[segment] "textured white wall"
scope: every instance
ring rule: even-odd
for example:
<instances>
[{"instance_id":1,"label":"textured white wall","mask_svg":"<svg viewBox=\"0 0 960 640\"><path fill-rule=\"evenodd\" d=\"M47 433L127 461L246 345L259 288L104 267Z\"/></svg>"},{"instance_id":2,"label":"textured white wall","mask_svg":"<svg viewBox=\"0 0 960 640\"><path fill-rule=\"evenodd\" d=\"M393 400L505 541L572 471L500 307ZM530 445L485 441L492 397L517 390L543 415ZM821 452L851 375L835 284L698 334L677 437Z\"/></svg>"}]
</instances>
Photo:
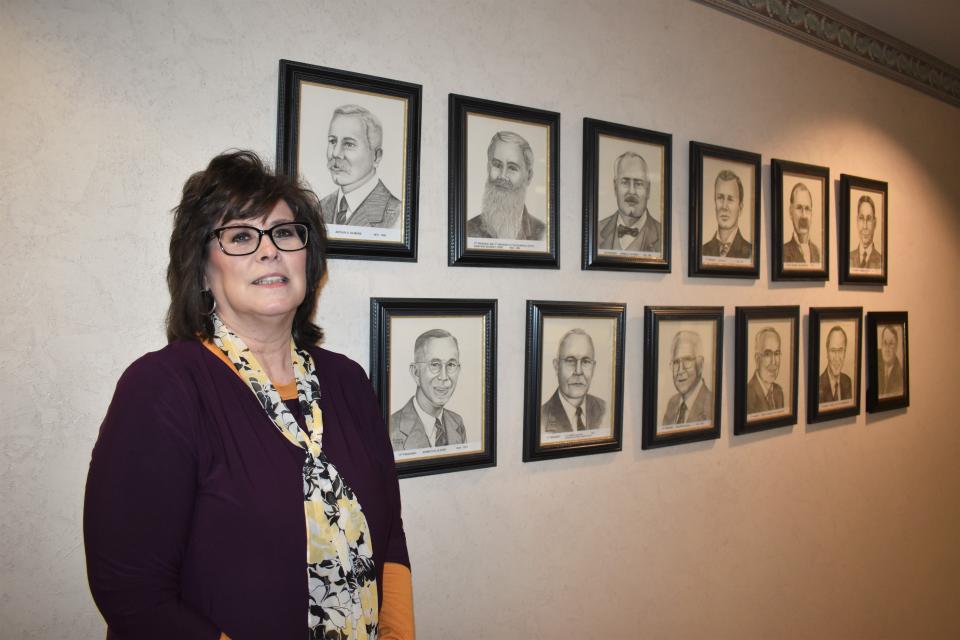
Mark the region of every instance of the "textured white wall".
<instances>
[{"instance_id":1,"label":"textured white wall","mask_svg":"<svg viewBox=\"0 0 960 640\"><path fill-rule=\"evenodd\" d=\"M319 315L332 347L367 365L369 296L499 297L498 467L491 469L405 480L401 482L415 583L420 638L849 638L958 637L960 426L955 412L957 345L959 322L958 277L960 111L836 59L693 2L660 1L296 2L68 2L3 0L0 24L0 271L0 456L0 638L102 638L104 627L86 589L80 525L83 488L90 451L118 375L135 356L163 345L164 279L171 208L186 177L226 147L250 147L273 159L278 59L287 58L423 84L420 259L416 264L333 260ZM861 305L867 310L905 309L910 312L912 408L805 427L803 382L798 427L732 438L732 386L724 384L723 436L714 442L641 452L642 305L696 303L726 306L725 377L733 377L733 311L746 304ZM448 268L446 264L447 98L453 92L561 111L561 270L557 271ZM527 298L625 301L628 308L624 449L621 453L521 464L524 305ZM832 280L824 285L773 284L768 280L769 160L773 156L890 181L890 279L886 288L837 287L835 224L831 232ZM581 119L584 115L674 133L674 270L669 276L580 271ZM691 280L686 275L687 143L694 139L763 153L764 235L759 281Z\"/></svg>"}]
</instances>

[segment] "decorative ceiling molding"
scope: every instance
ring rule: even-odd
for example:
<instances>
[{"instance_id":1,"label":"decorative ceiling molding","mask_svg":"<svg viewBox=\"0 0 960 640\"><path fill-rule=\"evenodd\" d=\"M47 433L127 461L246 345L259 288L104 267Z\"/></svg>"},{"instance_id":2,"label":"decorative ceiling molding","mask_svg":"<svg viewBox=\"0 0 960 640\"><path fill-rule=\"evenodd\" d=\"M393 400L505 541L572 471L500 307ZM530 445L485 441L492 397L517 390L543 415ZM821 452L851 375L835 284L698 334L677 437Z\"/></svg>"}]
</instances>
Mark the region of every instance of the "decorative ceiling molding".
<instances>
[{"instance_id":1,"label":"decorative ceiling molding","mask_svg":"<svg viewBox=\"0 0 960 640\"><path fill-rule=\"evenodd\" d=\"M696 0L702 3L769 28L933 96L955 106L960 106L960 70L933 56L922 51L817 0Z\"/></svg>"}]
</instances>

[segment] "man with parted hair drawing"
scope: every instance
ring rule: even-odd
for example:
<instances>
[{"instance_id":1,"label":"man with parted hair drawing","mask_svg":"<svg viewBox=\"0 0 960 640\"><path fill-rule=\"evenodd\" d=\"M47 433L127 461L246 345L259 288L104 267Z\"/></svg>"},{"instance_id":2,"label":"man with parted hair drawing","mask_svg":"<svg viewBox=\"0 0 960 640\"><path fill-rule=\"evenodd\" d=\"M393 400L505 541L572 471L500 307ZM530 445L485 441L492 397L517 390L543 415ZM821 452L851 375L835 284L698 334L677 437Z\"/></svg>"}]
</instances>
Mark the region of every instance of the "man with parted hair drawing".
<instances>
[{"instance_id":1,"label":"man with parted hair drawing","mask_svg":"<svg viewBox=\"0 0 960 640\"><path fill-rule=\"evenodd\" d=\"M744 192L742 181L738 175L732 171L725 169L718 173L714 186L715 194L714 200L717 225L717 231L714 237L702 245L702 256L744 258L753 259L753 245L742 236L739 227L739 218L742 211Z\"/></svg>"},{"instance_id":2,"label":"man with parted hair drawing","mask_svg":"<svg viewBox=\"0 0 960 640\"><path fill-rule=\"evenodd\" d=\"M592 338L582 329L576 328L567 332L560 340L557 355L552 362L558 381L557 389L547 402L542 405L541 414L541 425L544 431L551 433L581 431L600 427L606 412L605 401L588 393L596 366L595 353Z\"/></svg>"},{"instance_id":3,"label":"man with parted hair drawing","mask_svg":"<svg viewBox=\"0 0 960 640\"><path fill-rule=\"evenodd\" d=\"M457 339L445 329L431 329L419 335L414 344L414 361L409 364L409 373L418 386L416 392L402 408L391 415L389 429L391 443L395 451L460 444L466 442L466 431L461 416L445 408L456 387L460 370L459 349Z\"/></svg>"},{"instance_id":4,"label":"man with parted hair drawing","mask_svg":"<svg viewBox=\"0 0 960 640\"><path fill-rule=\"evenodd\" d=\"M877 220L876 207L872 198L867 195L863 195L858 199L857 210L857 225L859 236L859 246L849 253L849 267L881 270L883 266L882 255L876 248L874 244L874 236Z\"/></svg>"},{"instance_id":5,"label":"man with parted hair drawing","mask_svg":"<svg viewBox=\"0 0 960 640\"><path fill-rule=\"evenodd\" d=\"M530 214L525 205L525 197L533 176L534 155L529 143L520 135L507 131L500 131L493 136L487 150L487 175L480 214L467 220L465 236L469 238L489 238L527 240L544 240L546 224Z\"/></svg>"},{"instance_id":6,"label":"man with parted hair drawing","mask_svg":"<svg viewBox=\"0 0 960 640\"><path fill-rule=\"evenodd\" d=\"M382 158L382 127L378 118L366 108L356 105L343 105L335 109L329 126L327 142L327 165L334 183L338 185L338 189L321 200L320 209L325 224L387 228L398 226L401 210L401 202L389 190L377 176L377 168Z\"/></svg>"},{"instance_id":7,"label":"man with parted hair drawing","mask_svg":"<svg viewBox=\"0 0 960 640\"><path fill-rule=\"evenodd\" d=\"M827 365L819 379L819 403L824 403L852 399L852 382L849 376L842 372L847 344L847 335L841 326L835 325L828 333L826 342L827 354Z\"/></svg>"},{"instance_id":8,"label":"man with parted hair drawing","mask_svg":"<svg viewBox=\"0 0 960 640\"><path fill-rule=\"evenodd\" d=\"M787 242L783 244L782 258L784 263L820 264L820 249L810 240L810 229L813 201L810 191L802 182L797 182L791 190L789 198L789 210L794 232L793 237Z\"/></svg>"},{"instance_id":9,"label":"man with parted hair drawing","mask_svg":"<svg viewBox=\"0 0 960 640\"><path fill-rule=\"evenodd\" d=\"M779 374L781 359L781 340L778 332L772 327L764 327L757 334L755 340L755 372L748 383L746 400L747 408L747 414L757 413L784 408L784 394L782 388L776 381Z\"/></svg>"},{"instance_id":10,"label":"man with parted hair drawing","mask_svg":"<svg viewBox=\"0 0 960 640\"><path fill-rule=\"evenodd\" d=\"M633 151L626 151L615 160L615 172L613 184L618 206L617 212L599 221L597 234L598 250L621 250L639 252L659 252L661 248L661 223L653 218L647 207L650 191L650 184L646 162L643 157Z\"/></svg>"},{"instance_id":11,"label":"man with parted hair drawing","mask_svg":"<svg viewBox=\"0 0 960 640\"><path fill-rule=\"evenodd\" d=\"M713 392L708 388L702 378L704 359L702 353L702 340L698 333L682 329L674 337L671 344L671 363L673 381L677 392L669 400L663 415L662 426L681 425L709 420L713 421L714 397Z\"/></svg>"}]
</instances>

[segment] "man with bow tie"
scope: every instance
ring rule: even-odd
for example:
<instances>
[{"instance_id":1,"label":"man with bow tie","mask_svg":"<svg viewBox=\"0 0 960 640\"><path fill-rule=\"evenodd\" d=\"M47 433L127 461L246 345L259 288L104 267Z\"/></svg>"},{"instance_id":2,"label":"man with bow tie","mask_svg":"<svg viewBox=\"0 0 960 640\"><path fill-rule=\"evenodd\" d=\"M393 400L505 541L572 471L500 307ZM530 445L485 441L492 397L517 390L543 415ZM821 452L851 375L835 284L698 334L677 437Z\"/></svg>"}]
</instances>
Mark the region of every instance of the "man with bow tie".
<instances>
[{"instance_id":1,"label":"man with bow tie","mask_svg":"<svg viewBox=\"0 0 960 640\"><path fill-rule=\"evenodd\" d=\"M659 221L653 218L647 208L650 189L646 163L640 155L628 150L615 160L614 190L618 205L618 211L600 221L598 227L598 250L605 250L654 253L661 253L661 229Z\"/></svg>"}]
</instances>

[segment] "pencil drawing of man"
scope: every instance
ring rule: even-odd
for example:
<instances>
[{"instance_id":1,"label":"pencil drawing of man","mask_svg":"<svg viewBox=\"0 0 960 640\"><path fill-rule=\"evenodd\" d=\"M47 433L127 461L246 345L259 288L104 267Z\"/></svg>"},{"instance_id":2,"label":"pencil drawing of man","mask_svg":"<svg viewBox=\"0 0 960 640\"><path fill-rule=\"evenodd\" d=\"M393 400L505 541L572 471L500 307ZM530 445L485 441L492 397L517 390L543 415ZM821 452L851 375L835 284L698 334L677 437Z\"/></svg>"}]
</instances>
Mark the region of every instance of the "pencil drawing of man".
<instances>
[{"instance_id":1,"label":"pencil drawing of man","mask_svg":"<svg viewBox=\"0 0 960 640\"><path fill-rule=\"evenodd\" d=\"M819 264L821 260L819 247L811 241L810 232L813 201L810 191L802 182L797 182L791 190L789 200L789 212L794 231L793 236L789 241L783 244L783 250L782 254L784 263Z\"/></svg>"},{"instance_id":2,"label":"pencil drawing of man","mask_svg":"<svg viewBox=\"0 0 960 640\"><path fill-rule=\"evenodd\" d=\"M581 431L600 427L606 412L606 404L604 400L588 393L596 367L594 346L591 337L583 329L576 328L569 331L561 338L553 365L558 381L557 389L541 409L541 426L548 433Z\"/></svg>"},{"instance_id":3,"label":"pencil drawing of man","mask_svg":"<svg viewBox=\"0 0 960 640\"><path fill-rule=\"evenodd\" d=\"M764 327L757 334L755 340L755 372L748 383L746 400L747 408L747 414L757 413L784 408L784 395L782 387L776 381L779 375L781 360L781 340L778 332L772 327Z\"/></svg>"},{"instance_id":4,"label":"pencil drawing of man","mask_svg":"<svg viewBox=\"0 0 960 640\"><path fill-rule=\"evenodd\" d=\"M725 169L718 173L714 186L714 201L717 226L717 231L714 237L702 245L702 255L713 257L745 258L749 259L753 257L753 245L743 237L739 227L739 221L743 206L744 189L740 177L732 171Z\"/></svg>"},{"instance_id":5,"label":"pencil drawing of man","mask_svg":"<svg viewBox=\"0 0 960 640\"><path fill-rule=\"evenodd\" d=\"M598 250L622 250L636 252L659 252L661 248L661 229L660 222L652 217L647 207L650 191L650 184L646 162L643 157L633 151L627 151L616 158L613 185L619 209L613 214L601 220L598 225Z\"/></svg>"},{"instance_id":6,"label":"pencil drawing of man","mask_svg":"<svg viewBox=\"0 0 960 640\"><path fill-rule=\"evenodd\" d=\"M698 333L682 329L674 337L671 344L671 365L673 382L677 392L668 401L662 422L664 426L688 424L713 419L714 395L702 378L704 361L702 347L702 339Z\"/></svg>"},{"instance_id":7,"label":"pencil drawing of man","mask_svg":"<svg viewBox=\"0 0 960 640\"><path fill-rule=\"evenodd\" d=\"M848 342L846 333L843 328L838 325L831 328L828 334L826 343L827 351L827 365L819 379L819 403L825 403L852 399L852 382L849 376L842 372Z\"/></svg>"},{"instance_id":8,"label":"pencil drawing of man","mask_svg":"<svg viewBox=\"0 0 960 640\"><path fill-rule=\"evenodd\" d=\"M883 268L882 255L874 245L874 236L877 222L876 207L872 198L866 194L859 198L857 208L857 227L859 235L859 246L849 253L849 267L854 268L860 268L881 270Z\"/></svg>"}]
</instances>

